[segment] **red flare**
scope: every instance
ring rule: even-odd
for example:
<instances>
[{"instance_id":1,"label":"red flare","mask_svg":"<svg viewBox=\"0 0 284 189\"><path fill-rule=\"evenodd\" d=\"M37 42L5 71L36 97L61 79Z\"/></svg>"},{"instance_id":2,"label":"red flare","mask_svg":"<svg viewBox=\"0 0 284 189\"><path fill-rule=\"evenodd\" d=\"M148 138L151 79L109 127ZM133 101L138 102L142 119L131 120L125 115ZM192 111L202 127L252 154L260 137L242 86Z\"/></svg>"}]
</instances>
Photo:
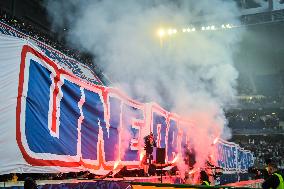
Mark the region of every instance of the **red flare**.
<instances>
[{"instance_id":1,"label":"red flare","mask_svg":"<svg viewBox=\"0 0 284 189\"><path fill-rule=\"evenodd\" d=\"M219 139L220 138L216 137L213 142L214 146L218 141Z\"/></svg>"},{"instance_id":2,"label":"red flare","mask_svg":"<svg viewBox=\"0 0 284 189\"><path fill-rule=\"evenodd\" d=\"M140 161L142 161L145 154L145 151L141 151L140 154Z\"/></svg>"},{"instance_id":3,"label":"red flare","mask_svg":"<svg viewBox=\"0 0 284 189\"><path fill-rule=\"evenodd\" d=\"M178 156L178 155L173 159L172 163L174 163L179 159Z\"/></svg>"},{"instance_id":4,"label":"red flare","mask_svg":"<svg viewBox=\"0 0 284 189\"><path fill-rule=\"evenodd\" d=\"M114 164L113 170L115 170L118 166L120 162L121 161L116 161Z\"/></svg>"}]
</instances>

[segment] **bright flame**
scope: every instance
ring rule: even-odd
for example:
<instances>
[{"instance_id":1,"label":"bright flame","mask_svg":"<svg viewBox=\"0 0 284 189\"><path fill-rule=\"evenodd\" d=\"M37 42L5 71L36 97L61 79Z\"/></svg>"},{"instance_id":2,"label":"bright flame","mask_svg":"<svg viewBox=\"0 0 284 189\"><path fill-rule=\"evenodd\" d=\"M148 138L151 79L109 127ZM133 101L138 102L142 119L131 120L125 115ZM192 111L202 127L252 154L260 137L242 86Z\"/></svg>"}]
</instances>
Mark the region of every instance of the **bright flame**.
<instances>
[{"instance_id":1,"label":"bright flame","mask_svg":"<svg viewBox=\"0 0 284 189\"><path fill-rule=\"evenodd\" d=\"M188 174L190 175L196 172L198 169L192 169Z\"/></svg>"},{"instance_id":2,"label":"bright flame","mask_svg":"<svg viewBox=\"0 0 284 189\"><path fill-rule=\"evenodd\" d=\"M140 160L141 162L145 154L145 151L141 151L140 154Z\"/></svg>"},{"instance_id":3,"label":"bright flame","mask_svg":"<svg viewBox=\"0 0 284 189\"><path fill-rule=\"evenodd\" d=\"M118 166L120 162L119 160L115 162L114 165L113 170L115 170Z\"/></svg>"},{"instance_id":4,"label":"bright flame","mask_svg":"<svg viewBox=\"0 0 284 189\"><path fill-rule=\"evenodd\" d=\"M216 137L213 142L214 146L218 141L218 137Z\"/></svg>"},{"instance_id":5,"label":"bright flame","mask_svg":"<svg viewBox=\"0 0 284 189\"><path fill-rule=\"evenodd\" d=\"M178 156L178 155L173 159L172 163L174 163L179 159Z\"/></svg>"}]
</instances>

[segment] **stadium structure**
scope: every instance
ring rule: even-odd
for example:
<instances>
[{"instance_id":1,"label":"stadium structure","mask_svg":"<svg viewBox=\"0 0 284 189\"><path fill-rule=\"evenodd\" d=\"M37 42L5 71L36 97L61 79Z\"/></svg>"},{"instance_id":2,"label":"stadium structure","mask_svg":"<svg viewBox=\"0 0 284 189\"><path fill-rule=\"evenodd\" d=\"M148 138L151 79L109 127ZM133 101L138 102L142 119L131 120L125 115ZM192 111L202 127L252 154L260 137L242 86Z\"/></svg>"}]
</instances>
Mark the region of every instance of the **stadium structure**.
<instances>
[{"instance_id":1,"label":"stadium structure","mask_svg":"<svg viewBox=\"0 0 284 189\"><path fill-rule=\"evenodd\" d=\"M284 0L274 0L253 1L247 0L232 0L240 10L240 15L235 16L239 23L227 23L223 20L209 20L210 16L206 15L206 25L203 24L204 15L194 19L189 23L190 27L160 31L159 35L172 34L180 32L221 32L225 35L232 30L246 30L240 43L240 50L233 55L235 66L239 74L237 81L237 101L233 101L224 109L228 127L232 130L232 137L226 141L219 135L214 136L208 148L208 156L203 167L195 167L197 153L190 146L190 138L182 128L186 127L197 132L196 123L168 110L155 102L145 102L132 97L121 90L113 87L117 82L106 72L97 65L96 58L89 52L68 44L68 29L54 31L45 8L45 1L29 0L1 0L0 5L0 63L1 67L0 142L2 146L0 150L0 188L24 188L24 184L36 181L38 188L194 188L205 187L199 183L201 172L205 171L212 188L260 188L266 177L266 165L274 161L280 169L284 169L284 69L283 65L284 55ZM186 165L187 170L182 170L179 164Z\"/></svg>"}]
</instances>

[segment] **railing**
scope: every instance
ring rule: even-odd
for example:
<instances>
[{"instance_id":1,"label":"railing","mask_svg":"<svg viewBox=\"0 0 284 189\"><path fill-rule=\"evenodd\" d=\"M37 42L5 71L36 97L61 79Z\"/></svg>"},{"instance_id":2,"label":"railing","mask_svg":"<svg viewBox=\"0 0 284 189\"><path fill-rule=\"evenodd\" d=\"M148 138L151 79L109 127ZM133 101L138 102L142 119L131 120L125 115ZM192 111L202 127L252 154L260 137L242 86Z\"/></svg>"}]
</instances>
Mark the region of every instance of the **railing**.
<instances>
[{"instance_id":1,"label":"railing","mask_svg":"<svg viewBox=\"0 0 284 189\"><path fill-rule=\"evenodd\" d=\"M257 188L261 188L261 184L262 184L264 180L263 179L259 179L257 180L242 181L234 183L226 184L226 186L242 187Z\"/></svg>"},{"instance_id":2,"label":"railing","mask_svg":"<svg viewBox=\"0 0 284 189\"><path fill-rule=\"evenodd\" d=\"M165 189L182 188L210 188L227 189L236 189L240 188L244 189L257 188L259 187L247 187L243 185L244 186L213 186L197 185L179 184L175 184L157 183L139 183L131 182L131 184L134 189L138 189L143 188L143 189L147 188L148 189L152 188Z\"/></svg>"},{"instance_id":3,"label":"railing","mask_svg":"<svg viewBox=\"0 0 284 189\"><path fill-rule=\"evenodd\" d=\"M262 182L261 178L260 180L250 181L245 181L237 183L233 183L228 185L218 186L193 185L185 184L176 184L162 183L140 182L112 180L70 180L54 181L52 180L38 185L38 189L69 188L118 188L125 189L129 188L138 189L152 189L156 188L159 189L163 189L186 188L197 188L231 189L245 189L260 188L260 185ZM5 185L1 185L0 188L15 189L14 188L23 189L24 182L12 183L10 182Z\"/></svg>"}]
</instances>

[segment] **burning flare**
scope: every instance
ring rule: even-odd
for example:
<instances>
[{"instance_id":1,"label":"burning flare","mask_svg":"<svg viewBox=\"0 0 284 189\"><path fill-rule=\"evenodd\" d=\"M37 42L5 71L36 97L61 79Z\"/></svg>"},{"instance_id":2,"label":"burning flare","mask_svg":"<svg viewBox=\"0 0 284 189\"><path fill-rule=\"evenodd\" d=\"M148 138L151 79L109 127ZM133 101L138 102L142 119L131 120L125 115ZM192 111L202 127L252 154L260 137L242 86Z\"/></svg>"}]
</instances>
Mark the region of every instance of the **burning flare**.
<instances>
[{"instance_id":1,"label":"burning flare","mask_svg":"<svg viewBox=\"0 0 284 189\"><path fill-rule=\"evenodd\" d=\"M142 161L144 156L145 156L145 151L143 151L145 150L141 151L139 157L140 155L140 163Z\"/></svg>"},{"instance_id":2,"label":"burning flare","mask_svg":"<svg viewBox=\"0 0 284 189\"><path fill-rule=\"evenodd\" d=\"M175 156L175 157L172 162L172 164L176 162L179 158L179 155Z\"/></svg>"},{"instance_id":3,"label":"burning flare","mask_svg":"<svg viewBox=\"0 0 284 189\"><path fill-rule=\"evenodd\" d=\"M213 142L214 146L218 141L219 139L220 138L216 137Z\"/></svg>"},{"instance_id":4,"label":"burning flare","mask_svg":"<svg viewBox=\"0 0 284 189\"><path fill-rule=\"evenodd\" d=\"M191 170L188 174L190 175L196 173L199 169L200 168L195 168Z\"/></svg>"},{"instance_id":5,"label":"burning flare","mask_svg":"<svg viewBox=\"0 0 284 189\"><path fill-rule=\"evenodd\" d=\"M113 170L115 170L118 166L120 162L120 160L119 160L115 162L114 165Z\"/></svg>"}]
</instances>

